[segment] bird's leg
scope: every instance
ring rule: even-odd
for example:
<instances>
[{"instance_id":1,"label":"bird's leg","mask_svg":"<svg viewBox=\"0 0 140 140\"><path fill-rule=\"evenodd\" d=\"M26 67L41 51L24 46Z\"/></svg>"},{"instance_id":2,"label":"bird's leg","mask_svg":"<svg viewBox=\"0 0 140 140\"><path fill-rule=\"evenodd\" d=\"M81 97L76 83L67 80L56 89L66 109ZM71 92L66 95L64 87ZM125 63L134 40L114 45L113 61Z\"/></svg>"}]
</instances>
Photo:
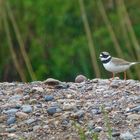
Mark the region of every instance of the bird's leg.
<instances>
[{"instance_id":1,"label":"bird's leg","mask_svg":"<svg viewBox=\"0 0 140 140\"><path fill-rule=\"evenodd\" d=\"M126 80L126 72L124 72L124 80Z\"/></svg>"},{"instance_id":2,"label":"bird's leg","mask_svg":"<svg viewBox=\"0 0 140 140\"><path fill-rule=\"evenodd\" d=\"M112 81L113 80L114 80L115 75L112 71L112 78L108 80L110 81L109 84L110 85Z\"/></svg>"},{"instance_id":3,"label":"bird's leg","mask_svg":"<svg viewBox=\"0 0 140 140\"><path fill-rule=\"evenodd\" d=\"M112 80L114 80L115 75L116 74L112 73Z\"/></svg>"}]
</instances>

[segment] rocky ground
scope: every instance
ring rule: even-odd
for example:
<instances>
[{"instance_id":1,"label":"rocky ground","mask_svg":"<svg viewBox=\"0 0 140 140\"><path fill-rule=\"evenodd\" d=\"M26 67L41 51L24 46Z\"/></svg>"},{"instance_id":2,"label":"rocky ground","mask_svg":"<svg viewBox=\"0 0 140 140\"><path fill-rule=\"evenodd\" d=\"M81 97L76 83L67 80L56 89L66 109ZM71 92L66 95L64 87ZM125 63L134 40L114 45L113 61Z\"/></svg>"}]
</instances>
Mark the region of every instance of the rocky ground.
<instances>
[{"instance_id":1,"label":"rocky ground","mask_svg":"<svg viewBox=\"0 0 140 140\"><path fill-rule=\"evenodd\" d=\"M98 134L99 140L108 140L110 136L112 140L140 140L140 82L133 80L128 80L124 81L117 78L111 82L107 79L100 79L86 80L86 77L78 76L75 83L69 82L61 82L57 80L49 78L45 81L38 81L30 83L19 83L15 82L11 83L3 82L5 83L0 83L0 140L80 140L80 136L83 134L78 134L82 131L86 136L87 140L91 140L94 133Z\"/></svg>"}]
</instances>

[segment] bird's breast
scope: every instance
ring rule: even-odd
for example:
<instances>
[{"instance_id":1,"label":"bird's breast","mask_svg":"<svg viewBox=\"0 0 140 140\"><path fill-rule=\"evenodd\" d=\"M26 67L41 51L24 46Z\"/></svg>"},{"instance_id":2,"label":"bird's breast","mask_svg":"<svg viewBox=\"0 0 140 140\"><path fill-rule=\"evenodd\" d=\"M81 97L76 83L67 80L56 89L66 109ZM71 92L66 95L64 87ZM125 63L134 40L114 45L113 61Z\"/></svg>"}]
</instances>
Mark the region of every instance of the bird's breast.
<instances>
[{"instance_id":1,"label":"bird's breast","mask_svg":"<svg viewBox=\"0 0 140 140\"><path fill-rule=\"evenodd\" d=\"M115 64L111 62L105 64L103 64L104 68L108 71L115 73L123 72L127 70L130 66L128 65L123 65Z\"/></svg>"}]
</instances>

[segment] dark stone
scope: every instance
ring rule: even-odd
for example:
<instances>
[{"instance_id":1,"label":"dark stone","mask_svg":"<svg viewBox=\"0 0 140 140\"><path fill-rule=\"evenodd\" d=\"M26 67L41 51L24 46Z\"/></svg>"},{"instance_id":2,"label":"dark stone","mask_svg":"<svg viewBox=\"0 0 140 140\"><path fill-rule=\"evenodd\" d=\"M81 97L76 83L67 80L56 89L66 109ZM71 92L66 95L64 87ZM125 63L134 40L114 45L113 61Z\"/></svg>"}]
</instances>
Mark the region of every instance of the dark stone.
<instances>
[{"instance_id":1,"label":"dark stone","mask_svg":"<svg viewBox=\"0 0 140 140\"><path fill-rule=\"evenodd\" d=\"M45 101L51 101L55 98L51 95L46 95L45 97Z\"/></svg>"},{"instance_id":2,"label":"dark stone","mask_svg":"<svg viewBox=\"0 0 140 140\"><path fill-rule=\"evenodd\" d=\"M13 122L14 124L16 120L15 116L12 116L8 118L7 123L9 125L13 124Z\"/></svg>"},{"instance_id":3,"label":"dark stone","mask_svg":"<svg viewBox=\"0 0 140 140\"><path fill-rule=\"evenodd\" d=\"M56 113L57 109L56 107L51 107L47 109L47 113L50 115L52 115Z\"/></svg>"},{"instance_id":4,"label":"dark stone","mask_svg":"<svg viewBox=\"0 0 140 140\"><path fill-rule=\"evenodd\" d=\"M120 132L112 132L112 137L116 137L120 136Z\"/></svg>"}]
</instances>

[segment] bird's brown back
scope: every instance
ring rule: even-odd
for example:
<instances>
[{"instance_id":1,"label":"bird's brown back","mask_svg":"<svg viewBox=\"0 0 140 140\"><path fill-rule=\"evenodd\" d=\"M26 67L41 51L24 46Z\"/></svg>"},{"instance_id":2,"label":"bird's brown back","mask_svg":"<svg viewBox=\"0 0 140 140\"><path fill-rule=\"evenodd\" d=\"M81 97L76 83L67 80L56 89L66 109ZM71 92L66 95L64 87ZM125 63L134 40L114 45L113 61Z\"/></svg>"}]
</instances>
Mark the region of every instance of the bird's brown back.
<instances>
[{"instance_id":1,"label":"bird's brown back","mask_svg":"<svg viewBox=\"0 0 140 140\"><path fill-rule=\"evenodd\" d=\"M129 65L131 63L127 61L119 58L114 57L113 56L111 61L115 64L118 65Z\"/></svg>"}]
</instances>

